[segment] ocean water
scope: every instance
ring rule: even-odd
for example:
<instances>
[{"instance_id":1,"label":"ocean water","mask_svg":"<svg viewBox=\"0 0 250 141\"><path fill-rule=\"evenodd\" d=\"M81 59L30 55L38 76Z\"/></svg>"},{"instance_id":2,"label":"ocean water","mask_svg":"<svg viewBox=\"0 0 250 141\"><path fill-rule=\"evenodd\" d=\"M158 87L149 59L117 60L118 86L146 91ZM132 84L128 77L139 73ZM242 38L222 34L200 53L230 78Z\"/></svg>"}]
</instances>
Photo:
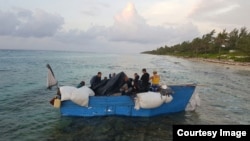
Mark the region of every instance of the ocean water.
<instances>
[{"instance_id":1,"label":"ocean water","mask_svg":"<svg viewBox=\"0 0 250 141\"><path fill-rule=\"evenodd\" d=\"M172 140L172 124L250 124L250 71L235 69L234 68L204 63L194 62L175 57L138 54L118 54L79 52L47 51L9 50L0 50L0 140L5 141L32 141L36 140L43 141L54 141L63 140L70 141L74 140L93 141L125 141L129 140L146 141L161 141ZM50 90L46 89L46 85L47 71L46 64L50 64L60 85L65 85L76 86L80 81L84 80L88 86L90 78L99 71L103 72L103 77L109 75L109 73L124 71L131 78L136 71L141 76L141 69L145 67L151 75L153 70L157 70L161 76L163 84L179 84L194 83L198 84L195 92L199 94L201 100L201 104L195 111L189 112L184 112L163 116L147 118L115 117L94 117L90 118L76 117L62 117L58 110L48 103L56 93L55 89Z\"/></svg>"}]
</instances>

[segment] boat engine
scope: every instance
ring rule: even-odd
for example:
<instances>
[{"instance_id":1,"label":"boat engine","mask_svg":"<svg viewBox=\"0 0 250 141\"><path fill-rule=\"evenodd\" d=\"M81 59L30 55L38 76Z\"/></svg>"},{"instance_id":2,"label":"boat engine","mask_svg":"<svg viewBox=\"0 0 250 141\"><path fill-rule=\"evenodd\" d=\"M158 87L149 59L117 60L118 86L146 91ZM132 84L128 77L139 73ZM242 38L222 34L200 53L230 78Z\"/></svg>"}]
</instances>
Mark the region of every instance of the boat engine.
<instances>
[{"instance_id":1,"label":"boat engine","mask_svg":"<svg viewBox=\"0 0 250 141\"><path fill-rule=\"evenodd\" d=\"M160 89L160 94L164 96L168 95L168 96L173 94L174 93L172 89L166 85L162 85Z\"/></svg>"}]
</instances>

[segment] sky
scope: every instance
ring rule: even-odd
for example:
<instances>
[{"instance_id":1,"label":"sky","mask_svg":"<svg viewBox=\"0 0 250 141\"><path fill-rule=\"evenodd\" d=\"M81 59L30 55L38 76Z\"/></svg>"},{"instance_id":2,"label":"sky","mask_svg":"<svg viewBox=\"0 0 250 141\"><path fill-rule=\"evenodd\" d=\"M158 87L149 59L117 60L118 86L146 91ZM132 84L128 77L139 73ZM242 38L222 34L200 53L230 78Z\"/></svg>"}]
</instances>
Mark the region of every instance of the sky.
<instances>
[{"instance_id":1,"label":"sky","mask_svg":"<svg viewBox=\"0 0 250 141\"><path fill-rule=\"evenodd\" d=\"M76 51L99 52L122 53L137 53L150 50L153 50L166 45L170 46L187 41L191 41L195 38L208 33L215 29L216 33L221 32L225 29L229 32L236 28L239 29L243 27L250 28L250 22L248 13L250 13L250 1L246 0L129 0L72 0L0 0L0 49L20 49L43 50L61 50Z\"/></svg>"}]
</instances>

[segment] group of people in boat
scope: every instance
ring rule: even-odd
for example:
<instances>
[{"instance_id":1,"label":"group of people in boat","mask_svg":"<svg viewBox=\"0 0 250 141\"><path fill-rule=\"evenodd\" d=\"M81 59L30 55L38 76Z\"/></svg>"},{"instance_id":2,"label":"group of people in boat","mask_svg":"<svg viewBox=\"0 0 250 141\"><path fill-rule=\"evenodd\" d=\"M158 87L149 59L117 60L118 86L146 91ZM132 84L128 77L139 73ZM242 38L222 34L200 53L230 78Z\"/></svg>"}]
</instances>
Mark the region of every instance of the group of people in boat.
<instances>
[{"instance_id":1,"label":"group of people in boat","mask_svg":"<svg viewBox=\"0 0 250 141\"><path fill-rule=\"evenodd\" d=\"M120 88L118 88L120 93L123 95L130 95L136 93L142 92L153 91L155 92L159 90L160 76L157 72L158 71L153 71L153 75L151 77L150 75L145 68L143 68L141 77L137 74L139 73L134 73L134 77L133 78L129 78L124 72L124 75L118 77L122 77L120 78L116 78L118 74L115 73L109 74L109 78L105 77L102 80L102 72L99 72L91 78L90 83L90 88L95 91L98 87L98 86L102 85L104 85L100 83L105 83L109 80L113 79L117 79L111 81L118 81L113 83L120 83L115 85ZM77 87L79 88L85 85L85 81L81 81L79 85ZM106 84L110 87L112 87L111 84ZM103 90L108 89L110 89L108 87Z\"/></svg>"}]
</instances>

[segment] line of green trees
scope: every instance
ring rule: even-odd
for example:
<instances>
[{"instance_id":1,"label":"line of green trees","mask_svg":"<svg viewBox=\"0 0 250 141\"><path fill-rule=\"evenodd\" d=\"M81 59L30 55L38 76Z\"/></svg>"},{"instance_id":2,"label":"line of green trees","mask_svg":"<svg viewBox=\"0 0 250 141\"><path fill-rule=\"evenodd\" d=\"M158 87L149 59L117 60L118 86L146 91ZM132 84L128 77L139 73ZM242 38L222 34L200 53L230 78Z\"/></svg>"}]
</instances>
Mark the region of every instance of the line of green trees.
<instances>
[{"instance_id":1,"label":"line of green trees","mask_svg":"<svg viewBox=\"0 0 250 141\"><path fill-rule=\"evenodd\" d=\"M246 27L243 27L239 29L234 28L231 32L227 32L225 28L222 32L220 32L216 35L215 36L216 32L217 31L213 30L209 33L202 36L201 38L199 37L196 38L191 41L185 41L180 44L172 45L174 46L169 46L165 45L164 47L157 48L156 50L141 52L144 53L148 54L165 55L172 55L186 57L192 57L211 58L224 59L245 62L250 62L250 32L248 32Z\"/></svg>"}]
</instances>

